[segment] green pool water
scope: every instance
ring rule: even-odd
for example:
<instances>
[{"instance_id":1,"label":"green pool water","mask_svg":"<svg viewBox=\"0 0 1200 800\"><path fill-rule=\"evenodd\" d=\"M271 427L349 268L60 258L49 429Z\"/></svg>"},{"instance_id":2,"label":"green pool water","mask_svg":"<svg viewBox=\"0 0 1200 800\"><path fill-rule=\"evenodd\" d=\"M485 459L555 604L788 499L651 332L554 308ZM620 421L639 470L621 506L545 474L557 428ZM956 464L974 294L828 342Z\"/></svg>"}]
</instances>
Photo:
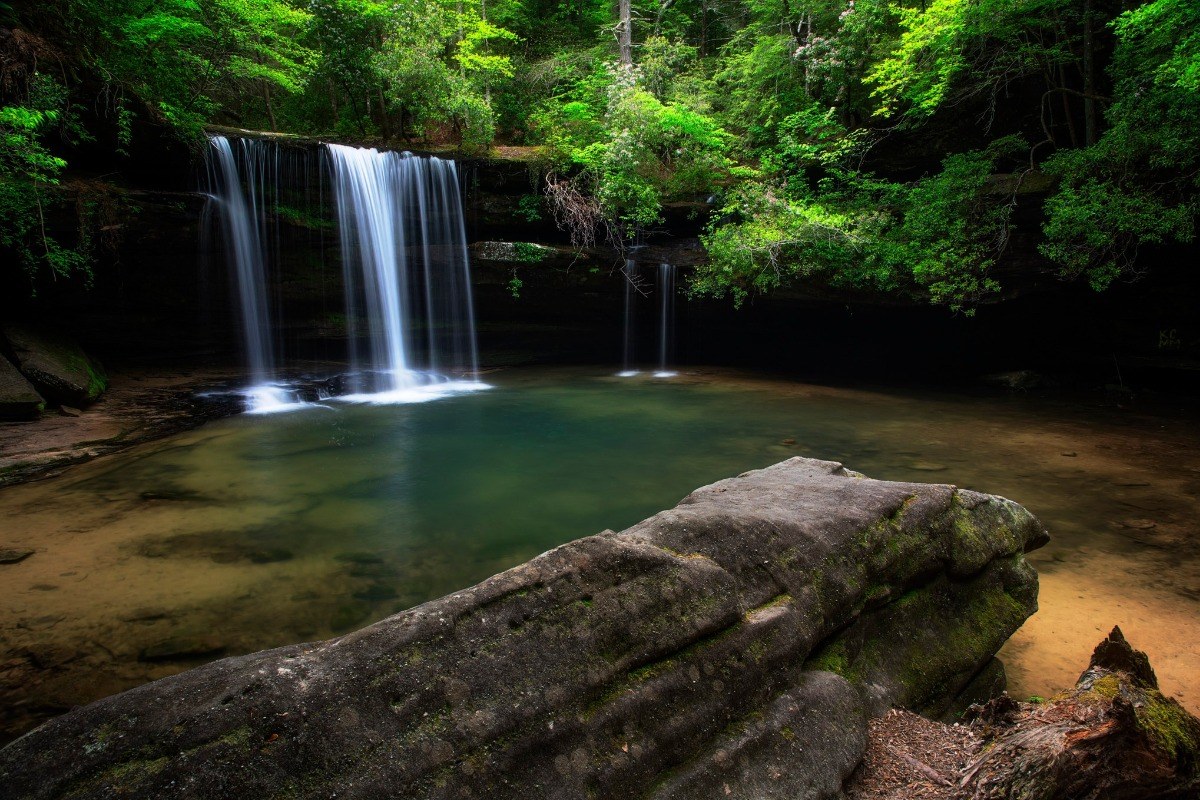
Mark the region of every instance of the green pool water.
<instances>
[{"instance_id":1,"label":"green pool water","mask_svg":"<svg viewBox=\"0 0 1200 800\"><path fill-rule=\"evenodd\" d=\"M1193 421L1047 403L1020 396L985 398L839 389L715 373L621 379L592 370L503 371L487 377L493 389L425 403L389 406L331 404L278 415L236 417L73 469L59 478L0 491L7 543L35 547L37 555L5 570L0 592L0 696L8 736L59 710L219 656L331 636L463 587L577 537L626 526L667 507L703 484L799 455L838 460L873 477L951 483L1011 497L1041 516L1055 540L1032 558L1043 577L1043 612L1006 648L1016 692L1044 694L1074 679L1101 630L1119 622L1137 646L1145 647L1184 703L1196 708L1200 574L1193 547L1200 482L1200 444Z\"/></svg>"}]
</instances>

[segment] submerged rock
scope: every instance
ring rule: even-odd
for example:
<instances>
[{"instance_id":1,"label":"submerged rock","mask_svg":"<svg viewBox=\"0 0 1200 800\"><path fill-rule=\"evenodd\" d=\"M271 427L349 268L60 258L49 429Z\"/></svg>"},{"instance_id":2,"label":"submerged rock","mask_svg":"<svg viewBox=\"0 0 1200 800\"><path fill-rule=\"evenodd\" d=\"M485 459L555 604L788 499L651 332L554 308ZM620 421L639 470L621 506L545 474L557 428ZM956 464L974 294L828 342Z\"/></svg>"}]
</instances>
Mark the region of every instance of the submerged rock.
<instances>
[{"instance_id":1,"label":"submerged rock","mask_svg":"<svg viewBox=\"0 0 1200 800\"><path fill-rule=\"evenodd\" d=\"M20 548L0 547L0 564L14 564L19 563L34 554L35 550L28 548Z\"/></svg>"},{"instance_id":2,"label":"submerged rock","mask_svg":"<svg viewBox=\"0 0 1200 800\"><path fill-rule=\"evenodd\" d=\"M82 406L96 401L108 386L107 377L103 369L83 351L75 341L64 334L16 324L4 325L3 333L12 350L17 368L38 390L47 399L53 402L73 406Z\"/></svg>"},{"instance_id":3,"label":"submerged rock","mask_svg":"<svg viewBox=\"0 0 1200 800\"><path fill-rule=\"evenodd\" d=\"M226 649L224 644L212 636L186 636L167 639L148 646L139 652L138 659L145 662L164 661L175 661L199 659L221 654Z\"/></svg>"},{"instance_id":4,"label":"submerged rock","mask_svg":"<svg viewBox=\"0 0 1200 800\"><path fill-rule=\"evenodd\" d=\"M798 458L701 488L675 506L620 533L606 532L569 543L479 584L331 640L226 659L94 703L52 721L0 751L0 782L21 797L295 797L782 798L834 798L863 755L869 712L892 705L947 708L958 694L996 683L995 649L1036 609L1036 575L1023 556L1048 538L1036 518L1011 501L945 486L870 480L835 463Z\"/></svg>"}]
</instances>

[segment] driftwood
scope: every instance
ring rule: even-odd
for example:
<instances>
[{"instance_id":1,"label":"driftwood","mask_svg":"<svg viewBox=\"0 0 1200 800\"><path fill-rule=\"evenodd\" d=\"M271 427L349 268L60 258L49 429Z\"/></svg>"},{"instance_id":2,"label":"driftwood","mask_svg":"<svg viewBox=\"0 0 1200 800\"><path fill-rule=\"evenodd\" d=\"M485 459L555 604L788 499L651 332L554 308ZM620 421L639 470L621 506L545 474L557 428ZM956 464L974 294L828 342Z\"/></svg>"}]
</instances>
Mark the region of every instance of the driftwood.
<instances>
[{"instance_id":1,"label":"driftwood","mask_svg":"<svg viewBox=\"0 0 1200 800\"><path fill-rule=\"evenodd\" d=\"M1200 797L1200 721L1186 712L1176 701L1161 694L1145 654L1133 650L1117 627L1096 649L1089 666L1072 690L1044 705L1017 704L1005 696L969 711L985 742L960 779L960 797L972 800L1034 800L1102 799L1107 800L1170 800Z\"/></svg>"}]
</instances>

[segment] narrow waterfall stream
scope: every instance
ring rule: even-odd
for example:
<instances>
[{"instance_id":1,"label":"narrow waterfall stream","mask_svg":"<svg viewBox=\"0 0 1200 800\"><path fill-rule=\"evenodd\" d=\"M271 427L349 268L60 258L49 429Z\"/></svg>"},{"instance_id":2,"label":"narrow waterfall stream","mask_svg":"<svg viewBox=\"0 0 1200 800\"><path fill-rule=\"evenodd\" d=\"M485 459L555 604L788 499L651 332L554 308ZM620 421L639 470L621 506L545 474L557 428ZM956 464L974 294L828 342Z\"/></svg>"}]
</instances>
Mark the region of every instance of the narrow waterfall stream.
<instances>
[{"instance_id":1,"label":"narrow waterfall stream","mask_svg":"<svg viewBox=\"0 0 1200 800\"><path fill-rule=\"evenodd\" d=\"M647 374L655 378L670 378L678 374L672 367L674 352L676 267L668 263L660 263L655 274L657 296L657 325L644 335L647 339L653 335L657 335L657 368ZM648 285L649 277L643 278L644 273L635 260L627 259L621 273L624 283L623 353L621 371L617 373L617 377L633 377L642 374L638 364L637 321L639 297L645 297L648 291L643 288L643 279ZM643 355L644 362L650 360ZM653 295L648 298L654 300Z\"/></svg>"},{"instance_id":2,"label":"narrow waterfall stream","mask_svg":"<svg viewBox=\"0 0 1200 800\"><path fill-rule=\"evenodd\" d=\"M247 394L251 411L275 408L287 402L284 392L275 385L275 357L272 339L272 316L267 289L267 257L264 241L262 214L268 166L275 149L262 142L246 139L237 140L236 145L224 136L215 136L210 139L209 183L210 197L219 203L226 250L234 268L241 312L243 342L251 381ZM277 179L277 161L273 173Z\"/></svg>"},{"instance_id":3,"label":"narrow waterfall stream","mask_svg":"<svg viewBox=\"0 0 1200 800\"><path fill-rule=\"evenodd\" d=\"M658 290L660 295L659 340L659 363L655 377L672 377L678 374L669 368L671 355L673 354L675 275L675 268L673 264L661 263L658 272Z\"/></svg>"}]
</instances>

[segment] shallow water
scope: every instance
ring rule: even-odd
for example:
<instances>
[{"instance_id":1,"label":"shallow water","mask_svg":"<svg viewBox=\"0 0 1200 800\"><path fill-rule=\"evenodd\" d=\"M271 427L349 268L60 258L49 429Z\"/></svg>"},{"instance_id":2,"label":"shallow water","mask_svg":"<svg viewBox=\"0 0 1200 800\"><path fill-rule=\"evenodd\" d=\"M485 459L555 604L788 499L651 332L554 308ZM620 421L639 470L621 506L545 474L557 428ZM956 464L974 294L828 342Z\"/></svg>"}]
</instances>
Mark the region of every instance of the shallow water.
<instances>
[{"instance_id":1,"label":"shallow water","mask_svg":"<svg viewBox=\"0 0 1200 800\"><path fill-rule=\"evenodd\" d=\"M1048 695L1073 683L1096 642L1115 624L1149 654L1166 691L1200 711L1200 561L1194 554L1200 475L1200 438L1195 421L1054 404L1023 397L986 399L838 389L712 373L619 378L577 369L490 375L492 390L415 405L314 407L285 415L237 417L73 469L61 477L0 491L4 546L35 547L34 557L0 569L0 733L6 739L57 711L215 657L333 635L473 583L568 540L607 529L619 530L674 503L697 486L798 455L838 460L875 478L951 483L1011 497L1038 514L1052 533L1052 544L1031 556L1042 577L1042 609L1003 650L1014 695Z\"/></svg>"}]
</instances>

